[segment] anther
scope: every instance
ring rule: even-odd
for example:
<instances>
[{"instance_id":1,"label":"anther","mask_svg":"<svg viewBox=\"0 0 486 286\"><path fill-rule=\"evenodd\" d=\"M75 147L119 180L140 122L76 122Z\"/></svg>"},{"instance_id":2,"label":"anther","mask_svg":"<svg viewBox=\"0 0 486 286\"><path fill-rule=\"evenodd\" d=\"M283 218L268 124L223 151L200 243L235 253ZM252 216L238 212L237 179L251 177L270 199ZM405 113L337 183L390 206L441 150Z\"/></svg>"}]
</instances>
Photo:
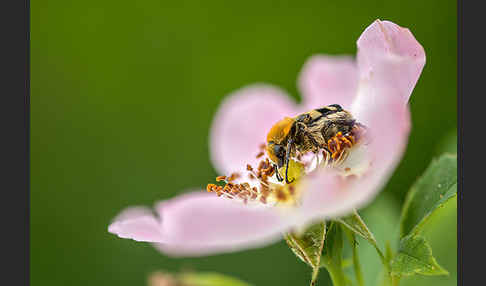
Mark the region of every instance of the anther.
<instances>
[{"instance_id":1,"label":"anther","mask_svg":"<svg viewBox=\"0 0 486 286\"><path fill-rule=\"evenodd\" d=\"M217 177L216 178L217 183L218 182L222 181L226 181L226 176L219 176Z\"/></svg>"},{"instance_id":2,"label":"anther","mask_svg":"<svg viewBox=\"0 0 486 286\"><path fill-rule=\"evenodd\" d=\"M207 184L206 188L207 192L212 192L213 190L213 186L216 186L213 184Z\"/></svg>"}]
</instances>

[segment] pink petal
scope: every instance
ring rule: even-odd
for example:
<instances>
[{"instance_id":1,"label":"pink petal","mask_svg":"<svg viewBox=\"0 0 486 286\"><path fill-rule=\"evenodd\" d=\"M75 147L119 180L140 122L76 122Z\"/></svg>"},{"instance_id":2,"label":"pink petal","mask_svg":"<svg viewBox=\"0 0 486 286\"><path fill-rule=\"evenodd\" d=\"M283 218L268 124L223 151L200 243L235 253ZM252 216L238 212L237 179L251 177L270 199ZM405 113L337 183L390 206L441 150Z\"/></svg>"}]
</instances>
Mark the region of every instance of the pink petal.
<instances>
[{"instance_id":1,"label":"pink petal","mask_svg":"<svg viewBox=\"0 0 486 286\"><path fill-rule=\"evenodd\" d=\"M314 55L306 62L300 74L298 83L303 99L303 103L308 111L310 110L332 104L340 104L344 109L349 108L356 94L358 79L358 73L357 66L353 58L349 56L338 56Z\"/></svg>"},{"instance_id":2,"label":"pink petal","mask_svg":"<svg viewBox=\"0 0 486 286\"><path fill-rule=\"evenodd\" d=\"M160 232L160 223L151 210L144 207L132 207L125 210L116 217L113 222L109 225L108 230L109 232L117 235L122 238L130 238L139 241L160 241L163 239Z\"/></svg>"},{"instance_id":3,"label":"pink petal","mask_svg":"<svg viewBox=\"0 0 486 286\"><path fill-rule=\"evenodd\" d=\"M302 199L302 204L299 211L302 220L304 220L303 224L307 224L314 220L321 220L338 214L346 201L347 191L343 186L343 182L340 180L339 176L329 170L321 171L308 175L303 184L304 193Z\"/></svg>"},{"instance_id":4,"label":"pink petal","mask_svg":"<svg viewBox=\"0 0 486 286\"><path fill-rule=\"evenodd\" d=\"M168 242L157 246L164 253L174 256L193 256L210 254L216 252L228 252L265 245L281 238L281 232L288 226L281 216L270 208L260 205L247 205L204 192L194 192L157 204L156 209L163 219L162 232Z\"/></svg>"},{"instance_id":5,"label":"pink petal","mask_svg":"<svg viewBox=\"0 0 486 286\"><path fill-rule=\"evenodd\" d=\"M214 117L210 134L210 145L211 157L213 164L219 173L229 175L230 172L244 169L247 164L255 165L257 162L256 155L260 152L259 147L262 143L266 143L266 137L267 133L274 124L286 116L293 116L298 113L295 103L281 90L275 87L268 85L253 85L241 89L226 97Z\"/></svg>"},{"instance_id":6,"label":"pink petal","mask_svg":"<svg viewBox=\"0 0 486 286\"><path fill-rule=\"evenodd\" d=\"M417 41L409 30L401 27L391 22L377 20L368 27L367 27L360 37L357 42L358 48L358 65L360 72L360 79L359 94L354 103L352 108L355 114L359 114L369 106L380 100L391 95L399 97L404 105L407 102L425 64L425 53L423 48Z\"/></svg>"},{"instance_id":7,"label":"pink petal","mask_svg":"<svg viewBox=\"0 0 486 286\"><path fill-rule=\"evenodd\" d=\"M122 212L109 227L109 232L116 234L120 237L133 239L139 241L152 242L161 251L172 256L195 256L234 251L265 245L281 238L281 232L290 226L280 215L264 205L245 205L240 202L218 197L216 194L198 191L185 194L169 200L158 203L155 208L158 216L146 208L137 207L128 209Z\"/></svg>"},{"instance_id":8,"label":"pink petal","mask_svg":"<svg viewBox=\"0 0 486 286\"><path fill-rule=\"evenodd\" d=\"M374 159L370 174L359 180L354 181L350 186L356 193L355 203L355 207L358 208L371 201L378 193L382 189L393 173L401 159L406 149L411 126L410 115L408 105L403 106L403 101L396 101L380 105L379 103L372 109L368 111L370 115L368 119L372 141L369 146L371 155Z\"/></svg>"}]
</instances>

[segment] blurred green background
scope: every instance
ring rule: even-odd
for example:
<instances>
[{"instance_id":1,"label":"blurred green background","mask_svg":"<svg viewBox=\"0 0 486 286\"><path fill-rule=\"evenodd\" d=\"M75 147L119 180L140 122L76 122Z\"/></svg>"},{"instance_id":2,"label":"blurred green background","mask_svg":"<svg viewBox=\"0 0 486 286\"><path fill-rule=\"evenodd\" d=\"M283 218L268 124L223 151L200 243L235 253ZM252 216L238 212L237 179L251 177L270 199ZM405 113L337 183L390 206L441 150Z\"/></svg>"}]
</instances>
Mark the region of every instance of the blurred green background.
<instances>
[{"instance_id":1,"label":"blurred green background","mask_svg":"<svg viewBox=\"0 0 486 286\"><path fill-rule=\"evenodd\" d=\"M383 1L180 1L143 0L137 1L87 0L83 1L39 0L31 2L31 285L131 285L145 285L148 273L161 269L176 271L185 269L212 270L235 276L257 285L308 285L310 270L292 254L283 242L259 249L195 259L172 259L160 254L149 245L119 238L107 232L109 222L120 210L131 205L152 205L155 201L172 197L188 188L203 187L217 175L209 160L208 135L212 117L224 95L249 83L266 82L280 86L299 99L295 81L306 58L316 53L355 54L357 39L364 29L376 19L389 20L410 29L426 50L427 62L411 99L413 128L406 154L395 174L376 202L362 212L381 242L396 230L401 203L408 189L434 156L449 145L439 142L454 142L456 122L456 2L435 0ZM419 277L404 280L403 285L456 285L456 210L454 206L443 210L443 217L427 234L438 262L452 274L448 277ZM328 285L328 277L323 270L319 285ZM368 277L375 270L366 265Z\"/></svg>"}]
</instances>

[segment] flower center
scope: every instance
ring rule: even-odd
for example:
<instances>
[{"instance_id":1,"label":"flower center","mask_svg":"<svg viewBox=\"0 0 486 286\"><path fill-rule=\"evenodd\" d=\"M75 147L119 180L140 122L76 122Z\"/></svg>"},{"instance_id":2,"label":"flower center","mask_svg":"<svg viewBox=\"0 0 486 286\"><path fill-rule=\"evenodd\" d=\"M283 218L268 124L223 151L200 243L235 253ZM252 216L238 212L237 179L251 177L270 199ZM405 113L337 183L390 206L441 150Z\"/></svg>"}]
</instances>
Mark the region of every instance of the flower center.
<instances>
[{"instance_id":1,"label":"flower center","mask_svg":"<svg viewBox=\"0 0 486 286\"><path fill-rule=\"evenodd\" d=\"M328 144L318 152L305 154L296 154L295 159L289 159L287 172L285 166L277 170L276 166L267 158L262 159L256 168L248 164L246 168L248 174L246 178L239 173L234 173L229 176L218 176L215 181L224 183L224 185L208 184L206 190L217 194L217 196L241 201L246 204L253 203L271 205L295 205L299 200L300 194L299 181L307 175L319 169L328 168L335 170L344 177L353 176L361 176L368 168L371 162L368 157L365 129L363 125L357 125L350 134L344 135L340 132L328 140ZM278 182L277 178L277 171L282 178L286 175L292 183ZM262 143L261 150L256 157L260 158L264 156L265 145Z\"/></svg>"}]
</instances>

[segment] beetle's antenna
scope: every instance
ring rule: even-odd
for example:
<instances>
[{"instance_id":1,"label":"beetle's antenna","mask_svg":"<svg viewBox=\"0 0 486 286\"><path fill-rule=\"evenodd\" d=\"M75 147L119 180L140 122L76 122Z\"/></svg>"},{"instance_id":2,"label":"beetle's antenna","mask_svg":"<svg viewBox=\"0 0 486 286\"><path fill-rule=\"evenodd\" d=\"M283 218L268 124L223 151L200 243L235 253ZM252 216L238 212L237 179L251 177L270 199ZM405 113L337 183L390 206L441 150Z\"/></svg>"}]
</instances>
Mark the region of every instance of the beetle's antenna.
<instances>
[{"instance_id":1,"label":"beetle's antenna","mask_svg":"<svg viewBox=\"0 0 486 286\"><path fill-rule=\"evenodd\" d=\"M291 139L289 139L287 145L286 161L286 165L285 180L287 184L293 183L292 182L296 179L294 179L291 181L288 180L288 172L289 162L291 151L293 140Z\"/></svg>"}]
</instances>

